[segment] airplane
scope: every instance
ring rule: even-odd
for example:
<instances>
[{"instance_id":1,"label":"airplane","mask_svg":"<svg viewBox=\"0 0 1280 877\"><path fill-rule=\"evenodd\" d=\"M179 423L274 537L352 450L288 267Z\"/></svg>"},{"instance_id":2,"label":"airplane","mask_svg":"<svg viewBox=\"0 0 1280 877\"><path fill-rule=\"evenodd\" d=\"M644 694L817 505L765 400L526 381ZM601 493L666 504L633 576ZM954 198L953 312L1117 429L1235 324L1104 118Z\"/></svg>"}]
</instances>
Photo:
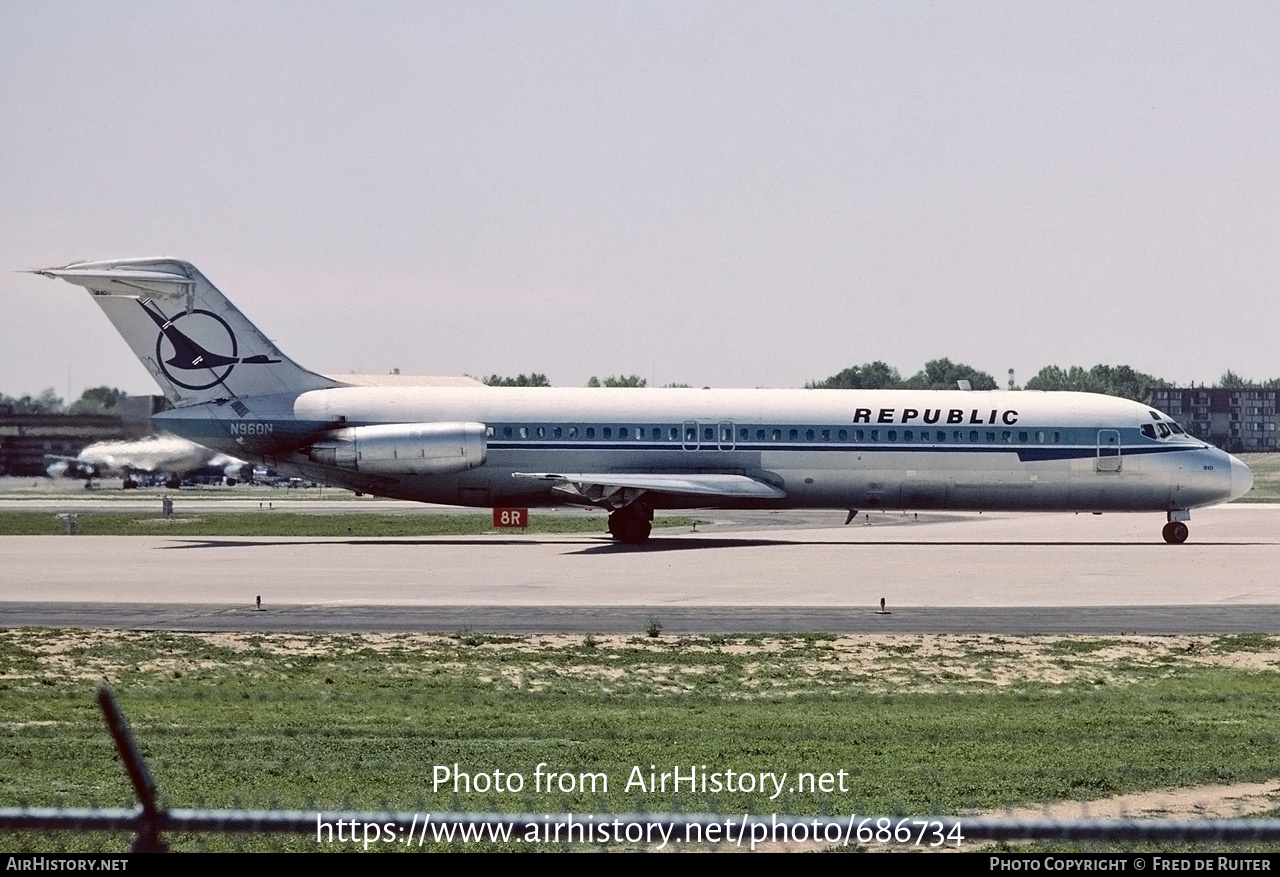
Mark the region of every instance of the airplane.
<instances>
[{"instance_id":1,"label":"airplane","mask_svg":"<svg viewBox=\"0 0 1280 877\"><path fill-rule=\"evenodd\" d=\"M138 475L166 474L166 486L177 489L183 476L206 467L221 471L222 476L229 485L234 485L240 477L246 461L200 445L175 435L156 435L134 440L96 442L86 447L76 456L45 455L49 464L45 471L51 478L70 477L84 478L90 484L93 479L108 475L122 475L124 490L138 487Z\"/></svg>"},{"instance_id":2,"label":"airplane","mask_svg":"<svg viewBox=\"0 0 1280 877\"><path fill-rule=\"evenodd\" d=\"M995 511L1147 512L1165 514L1162 537L1171 544L1186 541L1191 509L1234 500L1252 488L1253 474L1242 461L1187 434L1173 418L1145 404L1097 394L1037 391L531 388L491 387L468 381L419 387L411 379L379 386L308 371L279 351L194 265L169 257L74 263L32 272L86 287L175 407L154 417L165 429L209 447L303 478L380 496L473 507L590 506L609 510L608 530L619 543L638 544L649 539L655 509L840 509L852 516L865 509Z\"/></svg>"}]
</instances>

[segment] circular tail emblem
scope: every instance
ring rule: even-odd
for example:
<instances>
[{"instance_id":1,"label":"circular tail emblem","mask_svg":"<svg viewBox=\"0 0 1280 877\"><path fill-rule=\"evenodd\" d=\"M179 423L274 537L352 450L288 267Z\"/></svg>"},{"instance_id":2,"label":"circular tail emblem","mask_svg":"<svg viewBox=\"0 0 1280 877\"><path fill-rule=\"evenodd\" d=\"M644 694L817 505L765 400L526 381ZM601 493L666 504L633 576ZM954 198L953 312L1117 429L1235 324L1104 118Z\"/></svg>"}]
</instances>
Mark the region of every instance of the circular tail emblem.
<instances>
[{"instance_id":1,"label":"circular tail emblem","mask_svg":"<svg viewBox=\"0 0 1280 877\"><path fill-rule=\"evenodd\" d=\"M239 358L237 338L227 322L218 315L203 309L183 311L172 317L165 316L149 299L139 304L160 330L156 340L156 361L159 368L175 385L191 390L204 390L224 382L238 363L262 364L281 362L263 355Z\"/></svg>"}]
</instances>

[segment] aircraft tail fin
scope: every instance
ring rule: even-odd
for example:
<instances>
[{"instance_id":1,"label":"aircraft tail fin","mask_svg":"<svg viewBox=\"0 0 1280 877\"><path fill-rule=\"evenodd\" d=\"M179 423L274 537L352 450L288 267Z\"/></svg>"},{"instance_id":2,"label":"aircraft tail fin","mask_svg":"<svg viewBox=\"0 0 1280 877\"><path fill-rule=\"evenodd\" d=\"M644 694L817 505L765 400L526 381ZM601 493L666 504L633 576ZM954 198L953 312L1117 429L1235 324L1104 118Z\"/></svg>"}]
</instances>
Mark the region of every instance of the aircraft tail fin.
<instances>
[{"instance_id":1,"label":"aircraft tail fin","mask_svg":"<svg viewBox=\"0 0 1280 877\"><path fill-rule=\"evenodd\" d=\"M302 368L277 349L204 275L187 262L164 257L75 263L59 268L43 269L33 272L86 287L175 407L255 395L299 392L342 385L337 382Z\"/></svg>"}]
</instances>

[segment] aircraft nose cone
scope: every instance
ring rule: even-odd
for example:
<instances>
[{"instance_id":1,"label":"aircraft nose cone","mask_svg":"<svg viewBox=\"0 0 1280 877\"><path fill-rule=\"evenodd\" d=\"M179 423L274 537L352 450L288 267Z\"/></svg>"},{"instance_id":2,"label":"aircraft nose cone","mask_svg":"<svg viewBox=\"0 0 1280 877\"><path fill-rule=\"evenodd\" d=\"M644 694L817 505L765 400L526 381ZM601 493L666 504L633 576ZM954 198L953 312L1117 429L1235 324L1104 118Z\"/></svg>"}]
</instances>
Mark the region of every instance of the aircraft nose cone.
<instances>
[{"instance_id":1,"label":"aircraft nose cone","mask_svg":"<svg viewBox=\"0 0 1280 877\"><path fill-rule=\"evenodd\" d=\"M1231 487L1229 501L1236 499L1248 492L1253 487L1254 477L1249 467L1235 457L1231 455L1230 462Z\"/></svg>"}]
</instances>

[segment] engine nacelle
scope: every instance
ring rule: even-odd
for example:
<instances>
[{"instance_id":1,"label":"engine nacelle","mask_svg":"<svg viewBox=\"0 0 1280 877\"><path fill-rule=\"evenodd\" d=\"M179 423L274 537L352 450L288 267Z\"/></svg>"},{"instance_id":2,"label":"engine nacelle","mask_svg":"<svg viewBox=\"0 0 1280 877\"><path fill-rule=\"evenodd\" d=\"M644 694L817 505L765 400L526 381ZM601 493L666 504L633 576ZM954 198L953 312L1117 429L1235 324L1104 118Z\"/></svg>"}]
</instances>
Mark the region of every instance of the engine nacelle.
<instances>
[{"instance_id":1,"label":"engine nacelle","mask_svg":"<svg viewBox=\"0 0 1280 877\"><path fill-rule=\"evenodd\" d=\"M434 423L389 424L343 428L335 431L309 448L308 457L315 462L372 475L424 475L460 472L483 465L487 452L484 424L471 422L442 422Z\"/></svg>"}]
</instances>

